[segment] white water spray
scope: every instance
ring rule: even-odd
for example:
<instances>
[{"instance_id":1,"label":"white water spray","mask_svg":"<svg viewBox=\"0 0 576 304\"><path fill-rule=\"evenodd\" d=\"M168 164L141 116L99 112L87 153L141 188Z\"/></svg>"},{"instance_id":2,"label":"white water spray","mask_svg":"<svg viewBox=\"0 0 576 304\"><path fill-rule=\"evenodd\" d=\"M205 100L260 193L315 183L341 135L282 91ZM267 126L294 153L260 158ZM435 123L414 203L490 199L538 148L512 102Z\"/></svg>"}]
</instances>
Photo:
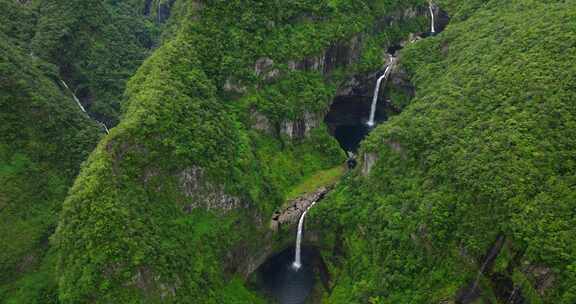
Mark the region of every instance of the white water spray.
<instances>
[{"instance_id":1,"label":"white water spray","mask_svg":"<svg viewBox=\"0 0 576 304\"><path fill-rule=\"evenodd\" d=\"M301 260L301 246L304 220L307 213L316 203L316 201L314 201L303 213L300 218L298 225L298 229L296 242L295 259L292 265L293 269L298 270L302 267Z\"/></svg>"},{"instance_id":2,"label":"white water spray","mask_svg":"<svg viewBox=\"0 0 576 304\"><path fill-rule=\"evenodd\" d=\"M431 18L431 33L436 33L435 24L435 15L433 7L433 5L432 1L429 1L429 7Z\"/></svg>"},{"instance_id":3,"label":"white water spray","mask_svg":"<svg viewBox=\"0 0 576 304\"><path fill-rule=\"evenodd\" d=\"M65 82L64 80L60 80L61 82L64 86L71 94L73 98L81 110L82 112L86 113L87 116L95 121L102 126L106 133L109 134L109 130L106 125L102 122L95 119L90 116L89 114L85 109L75 94L69 87Z\"/></svg>"},{"instance_id":4,"label":"white water spray","mask_svg":"<svg viewBox=\"0 0 576 304\"><path fill-rule=\"evenodd\" d=\"M370 127L374 126L375 122L374 123L376 109L378 98L380 87L383 80L387 80L388 76L389 76L394 63L395 58L391 56L390 61L390 62L386 68L384 74L378 78L376 86L374 92L374 94L371 107L370 117L368 123L367 121L367 125Z\"/></svg>"}]
</instances>

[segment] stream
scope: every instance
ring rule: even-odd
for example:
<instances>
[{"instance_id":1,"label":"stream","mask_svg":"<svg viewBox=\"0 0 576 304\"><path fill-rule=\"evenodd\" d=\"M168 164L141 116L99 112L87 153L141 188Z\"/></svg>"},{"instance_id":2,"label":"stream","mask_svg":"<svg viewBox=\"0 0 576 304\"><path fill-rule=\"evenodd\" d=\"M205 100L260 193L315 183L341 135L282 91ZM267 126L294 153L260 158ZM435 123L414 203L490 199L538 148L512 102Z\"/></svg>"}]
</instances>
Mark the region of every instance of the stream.
<instances>
[{"instance_id":1,"label":"stream","mask_svg":"<svg viewBox=\"0 0 576 304\"><path fill-rule=\"evenodd\" d=\"M361 78L360 85L350 88L345 95L336 96L324 120L331 135L335 137L343 150L347 152L353 161L362 141L377 124L387 120L386 111L386 106L390 104L385 91L387 82L390 80L393 69L398 60L395 55L402 46L394 45L389 48L387 54L387 63L378 73L367 77ZM326 289L330 288L328 270L322 259L320 251L307 246L303 244L304 226L306 216L309 210L318 201L314 200L300 215L296 232L296 241L294 246L286 248L268 259L258 268L259 280L266 293L281 304L304 304L310 297L315 287L318 275ZM434 36L437 32L435 13L436 6L429 0L430 24L430 33L421 33L422 37ZM373 88L370 93L368 88Z\"/></svg>"}]
</instances>

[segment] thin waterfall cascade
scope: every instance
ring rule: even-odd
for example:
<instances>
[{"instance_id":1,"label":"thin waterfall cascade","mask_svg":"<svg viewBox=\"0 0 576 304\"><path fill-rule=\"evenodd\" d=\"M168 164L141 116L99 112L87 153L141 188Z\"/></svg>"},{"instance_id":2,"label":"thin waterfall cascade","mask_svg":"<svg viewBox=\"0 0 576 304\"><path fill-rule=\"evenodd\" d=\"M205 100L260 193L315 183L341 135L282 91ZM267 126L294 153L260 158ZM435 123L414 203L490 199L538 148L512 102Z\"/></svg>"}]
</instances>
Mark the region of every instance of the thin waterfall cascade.
<instances>
[{"instance_id":1,"label":"thin waterfall cascade","mask_svg":"<svg viewBox=\"0 0 576 304\"><path fill-rule=\"evenodd\" d=\"M75 94L66 83L64 80L60 80L61 82L64 86L71 94L73 98L81 110L82 112L86 113L86 114L89 118L93 120L102 126L106 133L109 134L109 130L106 125L102 122L98 120L91 117Z\"/></svg>"},{"instance_id":2,"label":"thin waterfall cascade","mask_svg":"<svg viewBox=\"0 0 576 304\"><path fill-rule=\"evenodd\" d=\"M374 122L379 93L380 87L383 80L387 80L390 74L392 69L395 62L395 58L394 57L390 57L390 61L385 70L385 71L382 76L379 77L377 81L376 86L374 90L374 94L371 107L370 117L367 123L368 126L370 127L374 126L375 122Z\"/></svg>"},{"instance_id":3,"label":"thin waterfall cascade","mask_svg":"<svg viewBox=\"0 0 576 304\"><path fill-rule=\"evenodd\" d=\"M104 123L97 120L95 121L97 122L102 126L106 133L107 134L109 134L109 130L105 124Z\"/></svg>"},{"instance_id":4,"label":"thin waterfall cascade","mask_svg":"<svg viewBox=\"0 0 576 304\"><path fill-rule=\"evenodd\" d=\"M318 201L314 201L302 214L299 221L298 226L297 236L296 240L295 259L292 265L293 269L298 270L300 269L302 265L301 258L301 247L303 232L304 220L307 213L316 203Z\"/></svg>"},{"instance_id":5,"label":"thin waterfall cascade","mask_svg":"<svg viewBox=\"0 0 576 304\"><path fill-rule=\"evenodd\" d=\"M162 22L161 15L161 9L162 1L158 0L158 4L157 13L158 23L160 24Z\"/></svg>"},{"instance_id":6,"label":"thin waterfall cascade","mask_svg":"<svg viewBox=\"0 0 576 304\"><path fill-rule=\"evenodd\" d=\"M65 86L67 90L71 92L73 98L79 107L82 111L82 112L87 113L85 109L77 97L73 92L68 86L65 81L61 80L61 83Z\"/></svg>"},{"instance_id":7,"label":"thin waterfall cascade","mask_svg":"<svg viewBox=\"0 0 576 304\"><path fill-rule=\"evenodd\" d=\"M431 33L434 34L436 33L435 24L435 15L432 1L429 1L429 9L431 17Z\"/></svg>"}]
</instances>

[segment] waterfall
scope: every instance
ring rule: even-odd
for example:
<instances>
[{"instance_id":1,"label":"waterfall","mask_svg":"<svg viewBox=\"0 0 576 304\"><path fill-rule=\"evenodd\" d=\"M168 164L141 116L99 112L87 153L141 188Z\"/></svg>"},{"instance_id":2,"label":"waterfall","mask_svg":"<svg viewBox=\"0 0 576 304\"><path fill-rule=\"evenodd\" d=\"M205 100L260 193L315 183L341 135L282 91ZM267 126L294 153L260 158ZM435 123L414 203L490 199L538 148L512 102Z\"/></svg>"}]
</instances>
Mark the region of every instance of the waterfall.
<instances>
[{"instance_id":1,"label":"waterfall","mask_svg":"<svg viewBox=\"0 0 576 304\"><path fill-rule=\"evenodd\" d=\"M371 111L369 120L366 124L371 127L374 126L375 121L374 123L376 109L381 82L386 79L387 79L389 75L395 59L394 57L391 57L390 62L387 66L385 71L383 75L378 78L376 86L374 90L374 94L371 107Z\"/></svg>"},{"instance_id":2,"label":"waterfall","mask_svg":"<svg viewBox=\"0 0 576 304\"><path fill-rule=\"evenodd\" d=\"M60 80L61 82L67 90L71 93L73 98L81 110L83 112L91 119L98 123L98 124L102 126L106 133L109 134L109 130L106 125L102 122L91 117L88 112L87 112L83 106L80 101L75 94L69 87L64 80Z\"/></svg>"},{"instance_id":3,"label":"waterfall","mask_svg":"<svg viewBox=\"0 0 576 304\"><path fill-rule=\"evenodd\" d=\"M299 270L302 265L301 262L301 246L304 220L307 213L316 203L316 201L314 201L303 213L300 218L298 225L295 254L295 259L292 265L293 269L298 270Z\"/></svg>"},{"instance_id":4,"label":"waterfall","mask_svg":"<svg viewBox=\"0 0 576 304\"><path fill-rule=\"evenodd\" d=\"M73 97L73 98L76 102L80 109L85 113L87 113L85 109L77 97L68 86L64 80L60 80L62 84L66 87L66 89L70 91Z\"/></svg>"},{"instance_id":5,"label":"waterfall","mask_svg":"<svg viewBox=\"0 0 576 304\"><path fill-rule=\"evenodd\" d=\"M431 33L436 33L435 26L435 16L434 12L433 5L432 1L429 1L429 7L431 18Z\"/></svg>"},{"instance_id":6,"label":"waterfall","mask_svg":"<svg viewBox=\"0 0 576 304\"><path fill-rule=\"evenodd\" d=\"M158 23L160 24L162 23L161 14L161 7L162 3L161 2L163 1L159 0L158 1L158 8L157 15L158 13L157 19L158 17Z\"/></svg>"},{"instance_id":7,"label":"waterfall","mask_svg":"<svg viewBox=\"0 0 576 304\"><path fill-rule=\"evenodd\" d=\"M109 134L109 130L106 125L102 122L97 120L95 120L96 122L100 124L103 128L105 130L106 134Z\"/></svg>"}]
</instances>

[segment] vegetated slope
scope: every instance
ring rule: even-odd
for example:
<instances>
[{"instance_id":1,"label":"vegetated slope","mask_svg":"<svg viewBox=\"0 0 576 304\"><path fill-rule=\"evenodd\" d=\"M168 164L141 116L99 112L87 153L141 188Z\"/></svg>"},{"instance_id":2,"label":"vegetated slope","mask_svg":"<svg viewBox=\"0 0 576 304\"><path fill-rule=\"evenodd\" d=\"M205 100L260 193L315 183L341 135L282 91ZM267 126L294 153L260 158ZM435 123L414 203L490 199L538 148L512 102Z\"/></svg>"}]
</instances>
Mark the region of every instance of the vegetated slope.
<instances>
[{"instance_id":1,"label":"vegetated slope","mask_svg":"<svg viewBox=\"0 0 576 304\"><path fill-rule=\"evenodd\" d=\"M46 303L58 300L55 272L55 256L48 246L50 235L54 232L62 202L81 165L102 135L101 127L82 112L60 80L65 79L84 103L90 101L89 110L101 119L108 117L107 123L117 119L119 105L125 82L145 57L159 29L142 15L143 1L122 2L80 1L20 1L0 0L0 36L1 40L0 75L0 215L0 302L15 303ZM90 100L86 100L86 92L91 92Z\"/></svg>"},{"instance_id":2,"label":"vegetated slope","mask_svg":"<svg viewBox=\"0 0 576 304\"><path fill-rule=\"evenodd\" d=\"M48 238L55 229L59 210L69 187L77 173L81 163L95 146L102 130L80 110L72 98L58 86L58 77L52 66L30 56L7 36L0 32L0 245L0 298L7 300L23 292L18 302L30 303L35 302L26 295L43 297L45 303L56 295L51 269L40 269L42 265L48 263L46 258Z\"/></svg>"},{"instance_id":3,"label":"vegetated slope","mask_svg":"<svg viewBox=\"0 0 576 304\"><path fill-rule=\"evenodd\" d=\"M173 301L187 303L255 303L259 300L245 288L239 277L241 263L262 244L270 216L296 184L316 172L333 167L343 161L343 153L320 122L336 89L335 82L354 66L331 65L331 74L322 69L290 69L288 62L314 58L336 43L364 31L369 32L378 18L421 2L338 1L259 2L231 1L212 1L201 4L190 2L192 15L183 18L177 35L152 55L129 82L123 119L91 156L67 198L54 241L60 254L60 299L65 303L84 302ZM255 71L256 61L273 61L271 70ZM309 127L296 129L295 122Z\"/></svg>"},{"instance_id":4,"label":"vegetated slope","mask_svg":"<svg viewBox=\"0 0 576 304\"><path fill-rule=\"evenodd\" d=\"M152 15L145 15L145 0L119 1L97 1L87 0L19 1L1 0L0 4L3 31L17 40L13 41L31 54L57 66L62 79L68 82L89 112L109 126L113 126L118 122L125 84L149 54L152 47L159 41L160 29L157 18Z\"/></svg>"},{"instance_id":5,"label":"vegetated slope","mask_svg":"<svg viewBox=\"0 0 576 304\"><path fill-rule=\"evenodd\" d=\"M379 158L366 177L360 172L350 178L310 214L328 236L324 254L331 256L331 265L337 278L329 303L438 303L455 299L468 303L478 296L492 303L517 303L522 298L531 303L576 303L576 297L576 202L576 139L574 135L576 124L576 64L576 6L574 1L490 1L460 20L454 20L445 32L436 37L417 42L402 52L401 61L411 72L418 94L401 114L376 129L362 146L362 154L373 154Z\"/></svg>"}]
</instances>

